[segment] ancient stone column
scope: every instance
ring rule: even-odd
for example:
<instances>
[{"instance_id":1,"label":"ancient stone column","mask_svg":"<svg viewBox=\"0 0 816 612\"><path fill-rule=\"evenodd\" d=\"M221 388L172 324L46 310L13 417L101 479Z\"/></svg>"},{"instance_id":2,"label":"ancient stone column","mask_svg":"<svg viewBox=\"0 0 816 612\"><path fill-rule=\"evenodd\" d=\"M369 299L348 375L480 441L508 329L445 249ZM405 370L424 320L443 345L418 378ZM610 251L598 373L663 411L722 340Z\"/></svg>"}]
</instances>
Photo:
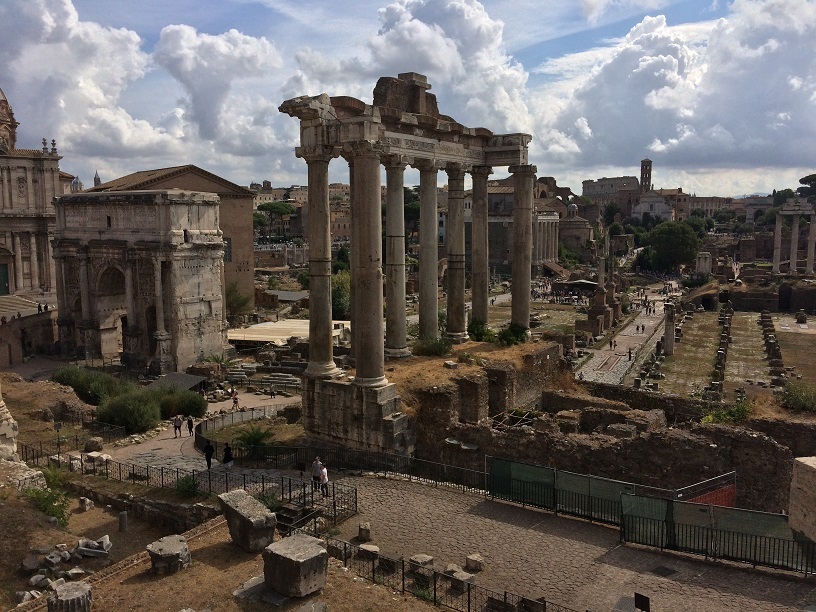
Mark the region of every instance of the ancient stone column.
<instances>
[{"instance_id":1,"label":"ancient stone column","mask_svg":"<svg viewBox=\"0 0 816 612\"><path fill-rule=\"evenodd\" d=\"M164 310L162 284L162 271L161 260L157 258L153 260L154 266L154 282L155 304L156 328L156 334L165 333L164 320ZM85 318L85 309L83 303L83 318Z\"/></svg>"},{"instance_id":2,"label":"ancient stone column","mask_svg":"<svg viewBox=\"0 0 816 612\"><path fill-rule=\"evenodd\" d=\"M21 243L19 233L15 232L13 235L14 261L15 277L15 292L19 292L23 290L23 269Z\"/></svg>"},{"instance_id":3,"label":"ancient stone column","mask_svg":"<svg viewBox=\"0 0 816 612\"><path fill-rule=\"evenodd\" d=\"M298 147L296 154L307 161L308 175L308 202L309 214L307 232L309 248L309 362L304 375L315 378L329 378L337 376L340 372L333 361L333 342L331 268L332 264L331 241L331 219L329 201L328 174L329 163L335 154L331 146Z\"/></svg>"},{"instance_id":4,"label":"ancient stone column","mask_svg":"<svg viewBox=\"0 0 816 612\"><path fill-rule=\"evenodd\" d=\"M437 168L431 160L417 160L414 165L420 172L420 258L419 281L419 336L423 339L434 339L439 336L438 323L438 270L437 205Z\"/></svg>"},{"instance_id":5,"label":"ancient stone column","mask_svg":"<svg viewBox=\"0 0 816 612\"><path fill-rule=\"evenodd\" d=\"M32 290L36 291L40 288L39 269L37 241L36 233L32 232L29 234L30 248L30 264L31 286Z\"/></svg>"},{"instance_id":6,"label":"ancient stone column","mask_svg":"<svg viewBox=\"0 0 816 612\"><path fill-rule=\"evenodd\" d=\"M446 334L447 338L456 343L464 342L467 338L467 327L465 303L465 243L464 220L464 180L465 170L461 164L448 164L446 171L448 178L448 220L447 243L448 267L447 300L447 325Z\"/></svg>"},{"instance_id":7,"label":"ancient stone column","mask_svg":"<svg viewBox=\"0 0 816 612\"><path fill-rule=\"evenodd\" d=\"M356 229L357 251L353 262L355 279L354 307L356 312L355 324L358 328L354 338L357 343L355 385L369 387L382 386L387 383L384 372L383 276L382 269L382 232L380 166L381 148L375 143L366 140L344 145L354 156L354 202L352 208L352 227Z\"/></svg>"},{"instance_id":8,"label":"ancient stone column","mask_svg":"<svg viewBox=\"0 0 816 612\"><path fill-rule=\"evenodd\" d=\"M492 167L482 166L473 168L471 172L473 182L472 199L471 251L472 289L472 314L473 320L487 324L488 320L489 285L488 246L488 216L487 185L489 176L492 171Z\"/></svg>"},{"instance_id":9,"label":"ancient stone column","mask_svg":"<svg viewBox=\"0 0 816 612\"><path fill-rule=\"evenodd\" d=\"M777 213L774 234L774 242L773 259L772 272L775 274L779 274L780 270L782 234L782 216Z\"/></svg>"},{"instance_id":10,"label":"ancient stone column","mask_svg":"<svg viewBox=\"0 0 816 612\"><path fill-rule=\"evenodd\" d=\"M47 600L47 608L48 612L91 612L92 608L92 587L88 582L82 581L77 582L68 582L56 587L53 593L49 594Z\"/></svg>"},{"instance_id":11,"label":"ancient stone column","mask_svg":"<svg viewBox=\"0 0 816 612\"><path fill-rule=\"evenodd\" d=\"M807 251L806 274L810 275L814 275L814 251L816 251L816 218L814 215L810 215L809 220L809 229L807 245Z\"/></svg>"},{"instance_id":12,"label":"ancient stone column","mask_svg":"<svg viewBox=\"0 0 816 612\"><path fill-rule=\"evenodd\" d=\"M533 165L520 165L510 166L509 171L513 174L514 182L512 285L512 304L511 323L529 330L530 316L530 299L531 277L533 190L537 168Z\"/></svg>"},{"instance_id":13,"label":"ancient stone column","mask_svg":"<svg viewBox=\"0 0 816 612\"><path fill-rule=\"evenodd\" d=\"M669 356L674 354L675 336L675 305L667 302L664 306L665 317L664 326L664 351L665 355Z\"/></svg>"},{"instance_id":14,"label":"ancient stone column","mask_svg":"<svg viewBox=\"0 0 816 612\"><path fill-rule=\"evenodd\" d=\"M87 321L91 319L90 294L88 266L89 266L89 255L87 251L79 252L79 258L80 268L79 272L80 282L81 306L82 316L83 321Z\"/></svg>"},{"instance_id":15,"label":"ancient stone column","mask_svg":"<svg viewBox=\"0 0 816 612\"><path fill-rule=\"evenodd\" d=\"M135 262L133 253L127 251L125 258L125 289L126 303L128 327L136 327L136 308L134 298L133 269Z\"/></svg>"},{"instance_id":16,"label":"ancient stone column","mask_svg":"<svg viewBox=\"0 0 816 612\"><path fill-rule=\"evenodd\" d=\"M405 246L404 191L404 170L411 159L395 155L385 157L387 188L386 219L386 327L385 354L393 358L410 356L411 352L407 344Z\"/></svg>"},{"instance_id":17,"label":"ancient stone column","mask_svg":"<svg viewBox=\"0 0 816 612\"><path fill-rule=\"evenodd\" d=\"M351 329L351 346L349 355L353 360L356 356L357 348L356 333L357 329L356 322L355 298L356 286L356 276L355 271L357 264L357 258L358 249L356 245L358 241L358 233L355 224L351 222L351 232L349 250L350 301L349 314ZM354 216L355 200L354 175L354 167L353 158L349 152L344 152L343 157L348 164L349 170L349 182L350 214L353 219Z\"/></svg>"},{"instance_id":18,"label":"ancient stone column","mask_svg":"<svg viewBox=\"0 0 816 612\"><path fill-rule=\"evenodd\" d=\"M45 289L50 292L55 290L55 283L56 267L51 242L54 233L47 233L45 243L45 252L44 261L46 270Z\"/></svg>"},{"instance_id":19,"label":"ancient stone column","mask_svg":"<svg viewBox=\"0 0 816 612\"><path fill-rule=\"evenodd\" d=\"M799 223L800 215L792 215L791 235L790 256L790 273L795 275L797 271L798 249Z\"/></svg>"}]
</instances>

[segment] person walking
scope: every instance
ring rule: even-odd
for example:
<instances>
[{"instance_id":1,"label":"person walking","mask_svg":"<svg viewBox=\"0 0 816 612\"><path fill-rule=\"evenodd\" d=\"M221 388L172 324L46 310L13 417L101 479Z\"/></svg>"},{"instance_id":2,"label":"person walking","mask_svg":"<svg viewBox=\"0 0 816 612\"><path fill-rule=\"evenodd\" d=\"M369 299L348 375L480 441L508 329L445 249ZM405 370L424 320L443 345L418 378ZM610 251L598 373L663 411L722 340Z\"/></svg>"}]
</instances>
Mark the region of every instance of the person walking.
<instances>
[{"instance_id":1,"label":"person walking","mask_svg":"<svg viewBox=\"0 0 816 612\"><path fill-rule=\"evenodd\" d=\"M215 449L211 441L208 440L204 448L204 454L208 470L211 470L212 459L215 453Z\"/></svg>"},{"instance_id":2,"label":"person walking","mask_svg":"<svg viewBox=\"0 0 816 612\"><path fill-rule=\"evenodd\" d=\"M318 455L315 459L312 465L311 470L313 486L313 491L319 490L321 481L322 468L322 464Z\"/></svg>"},{"instance_id":3,"label":"person walking","mask_svg":"<svg viewBox=\"0 0 816 612\"><path fill-rule=\"evenodd\" d=\"M329 497L328 486L329 481L327 469L325 465L321 463L320 484L320 489L323 497Z\"/></svg>"},{"instance_id":4,"label":"person walking","mask_svg":"<svg viewBox=\"0 0 816 612\"><path fill-rule=\"evenodd\" d=\"M182 421L181 416L177 414L173 420L174 432L174 438L181 437L181 431Z\"/></svg>"},{"instance_id":5,"label":"person walking","mask_svg":"<svg viewBox=\"0 0 816 612\"><path fill-rule=\"evenodd\" d=\"M239 408L239 403L238 394L236 390L233 390L232 398L233 402L233 410L238 410Z\"/></svg>"},{"instance_id":6,"label":"person walking","mask_svg":"<svg viewBox=\"0 0 816 612\"><path fill-rule=\"evenodd\" d=\"M227 470L231 469L233 464L234 459L232 450L229 444L225 443L222 462Z\"/></svg>"},{"instance_id":7,"label":"person walking","mask_svg":"<svg viewBox=\"0 0 816 612\"><path fill-rule=\"evenodd\" d=\"M188 416L186 423L187 421L188 436L193 436L194 426L194 421L192 416Z\"/></svg>"}]
</instances>

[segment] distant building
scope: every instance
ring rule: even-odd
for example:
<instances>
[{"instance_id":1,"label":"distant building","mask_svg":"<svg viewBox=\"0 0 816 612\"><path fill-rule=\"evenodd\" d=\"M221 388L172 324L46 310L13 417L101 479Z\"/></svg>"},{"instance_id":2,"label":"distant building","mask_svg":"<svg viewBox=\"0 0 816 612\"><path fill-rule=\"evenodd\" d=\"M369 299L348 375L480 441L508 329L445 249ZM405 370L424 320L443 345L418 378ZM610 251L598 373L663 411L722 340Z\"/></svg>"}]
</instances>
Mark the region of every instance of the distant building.
<instances>
[{"instance_id":1,"label":"distant building","mask_svg":"<svg viewBox=\"0 0 816 612\"><path fill-rule=\"evenodd\" d=\"M12 109L4 93L0 89L0 295L12 294L39 300L53 301L56 289L56 276L51 246L55 224L54 197L70 192L74 176L60 171L59 162L62 158L57 152L56 143L52 139L50 148L44 138L41 149L17 149L17 123Z\"/></svg>"},{"instance_id":2,"label":"distant building","mask_svg":"<svg viewBox=\"0 0 816 612\"><path fill-rule=\"evenodd\" d=\"M633 191L640 192L640 184L636 176L623 176L609 178L605 177L595 180L584 180L582 183L582 196L588 198L594 203L604 206L611 204L619 204L619 192L624 191Z\"/></svg>"}]
</instances>

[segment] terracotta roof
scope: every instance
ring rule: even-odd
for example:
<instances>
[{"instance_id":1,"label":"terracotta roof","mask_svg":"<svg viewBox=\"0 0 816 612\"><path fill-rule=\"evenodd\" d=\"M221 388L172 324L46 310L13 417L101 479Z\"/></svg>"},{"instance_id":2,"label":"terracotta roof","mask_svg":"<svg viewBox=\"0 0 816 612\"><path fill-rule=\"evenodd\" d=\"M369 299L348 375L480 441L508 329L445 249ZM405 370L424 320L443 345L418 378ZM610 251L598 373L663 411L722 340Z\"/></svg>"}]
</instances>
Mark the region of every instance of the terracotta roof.
<instances>
[{"instance_id":1,"label":"terracotta roof","mask_svg":"<svg viewBox=\"0 0 816 612\"><path fill-rule=\"evenodd\" d=\"M180 166L140 171L101 184L86 190L88 192L120 191L149 189L157 183L166 179L190 173L199 174L223 185L230 192L243 195L254 196L253 192L245 188L191 164Z\"/></svg>"},{"instance_id":2,"label":"terracotta roof","mask_svg":"<svg viewBox=\"0 0 816 612\"><path fill-rule=\"evenodd\" d=\"M488 194L510 194L514 193L514 187L510 186L511 187L501 186L492 186L488 185Z\"/></svg>"},{"instance_id":3,"label":"terracotta roof","mask_svg":"<svg viewBox=\"0 0 816 612\"><path fill-rule=\"evenodd\" d=\"M69 179L74 180L72 179L77 178L75 176L61 170L59 173L59 177L62 179Z\"/></svg>"}]
</instances>

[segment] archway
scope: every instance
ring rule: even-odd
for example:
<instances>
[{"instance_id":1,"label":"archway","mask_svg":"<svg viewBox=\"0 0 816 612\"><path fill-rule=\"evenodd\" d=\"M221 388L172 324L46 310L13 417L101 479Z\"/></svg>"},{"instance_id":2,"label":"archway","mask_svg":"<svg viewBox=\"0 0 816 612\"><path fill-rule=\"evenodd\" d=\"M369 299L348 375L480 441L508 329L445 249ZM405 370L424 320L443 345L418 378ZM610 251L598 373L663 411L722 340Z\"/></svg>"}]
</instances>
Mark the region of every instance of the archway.
<instances>
[{"instance_id":1,"label":"archway","mask_svg":"<svg viewBox=\"0 0 816 612\"><path fill-rule=\"evenodd\" d=\"M788 283L782 283L779 288L778 297L778 312L789 312L791 308L792 292L792 286Z\"/></svg>"},{"instance_id":2,"label":"archway","mask_svg":"<svg viewBox=\"0 0 816 612\"><path fill-rule=\"evenodd\" d=\"M96 312L99 323L100 352L103 359L118 359L124 347L123 334L123 319L127 314L124 273L118 267L112 266L107 268L100 274L97 285L96 298Z\"/></svg>"}]
</instances>

